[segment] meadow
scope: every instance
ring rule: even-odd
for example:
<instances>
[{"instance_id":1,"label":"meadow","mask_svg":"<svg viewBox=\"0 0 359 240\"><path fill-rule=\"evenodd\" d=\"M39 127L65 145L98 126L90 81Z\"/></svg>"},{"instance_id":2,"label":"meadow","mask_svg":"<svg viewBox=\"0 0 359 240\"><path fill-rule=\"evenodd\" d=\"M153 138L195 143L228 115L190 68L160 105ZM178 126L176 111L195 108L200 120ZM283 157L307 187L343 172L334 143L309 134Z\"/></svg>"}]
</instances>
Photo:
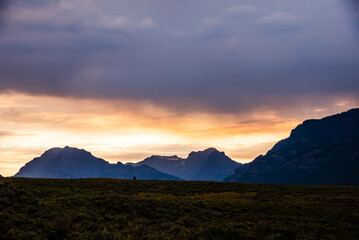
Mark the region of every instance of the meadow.
<instances>
[{"instance_id":1,"label":"meadow","mask_svg":"<svg viewBox=\"0 0 359 240\"><path fill-rule=\"evenodd\" d=\"M51 179L0 178L0 239L173 239L321 239L359 239L359 187L343 186L297 186L214 182L166 181L136 181L113 179L81 179L75 180Z\"/></svg>"}]
</instances>

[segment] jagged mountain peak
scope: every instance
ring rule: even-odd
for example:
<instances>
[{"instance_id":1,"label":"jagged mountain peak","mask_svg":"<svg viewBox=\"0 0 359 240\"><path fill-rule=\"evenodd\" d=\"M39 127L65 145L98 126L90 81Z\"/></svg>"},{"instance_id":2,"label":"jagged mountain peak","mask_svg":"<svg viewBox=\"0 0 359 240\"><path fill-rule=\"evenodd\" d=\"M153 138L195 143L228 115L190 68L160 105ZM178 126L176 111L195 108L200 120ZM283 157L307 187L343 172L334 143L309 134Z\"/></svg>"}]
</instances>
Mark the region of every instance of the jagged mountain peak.
<instances>
[{"instance_id":1,"label":"jagged mountain peak","mask_svg":"<svg viewBox=\"0 0 359 240\"><path fill-rule=\"evenodd\" d=\"M187 180L202 180L221 181L237 167L240 165L240 164L232 160L223 153L214 148L209 148L203 151L191 152L186 159L179 158L176 156L162 156L154 155L140 162L131 165L137 166L142 165L148 165L157 169L161 171L181 178Z\"/></svg>"},{"instance_id":2,"label":"jagged mountain peak","mask_svg":"<svg viewBox=\"0 0 359 240\"><path fill-rule=\"evenodd\" d=\"M302 152L314 147L319 146L340 144L346 142L348 143L359 140L359 109L357 108L338 114L337 114L320 119L313 119L304 121L291 131L290 136L286 139L280 141L266 154L272 154L277 151L288 148L295 148L297 151Z\"/></svg>"},{"instance_id":3,"label":"jagged mountain peak","mask_svg":"<svg viewBox=\"0 0 359 240\"><path fill-rule=\"evenodd\" d=\"M62 155L67 154L77 154L89 156L93 156L91 153L83 149L79 149L75 147L72 147L66 146L63 148L58 147L52 148L44 152L41 156L42 157L52 157L56 156L60 154Z\"/></svg>"},{"instance_id":4,"label":"jagged mountain peak","mask_svg":"<svg viewBox=\"0 0 359 240\"><path fill-rule=\"evenodd\" d=\"M188 156L188 158L194 158L198 157L207 156L214 152L220 152L215 148L208 148L202 151L192 151Z\"/></svg>"},{"instance_id":5,"label":"jagged mountain peak","mask_svg":"<svg viewBox=\"0 0 359 240\"><path fill-rule=\"evenodd\" d=\"M316 120L307 120L292 130L290 136L286 139L279 141L266 155L258 157L251 162L241 166L235 170L234 174L227 178L228 181L271 183L298 184L313 185L342 184L359 184L359 179L357 178L359 171L359 109L353 109L342 113Z\"/></svg>"},{"instance_id":6,"label":"jagged mountain peak","mask_svg":"<svg viewBox=\"0 0 359 240\"><path fill-rule=\"evenodd\" d=\"M80 149L69 147L63 148L53 148L47 151L39 157L25 164L15 176L16 177L50 178L90 178L103 177L132 179L133 175L140 179L148 179L171 180L180 180L179 178L163 173L153 168L146 166L140 166L136 167L130 166L126 166L121 163L111 164L103 159L94 157L91 153L83 149Z\"/></svg>"},{"instance_id":7,"label":"jagged mountain peak","mask_svg":"<svg viewBox=\"0 0 359 240\"><path fill-rule=\"evenodd\" d=\"M210 147L212 148L208 148L203 151L205 153L211 153L216 151L219 152L216 148Z\"/></svg>"},{"instance_id":8,"label":"jagged mountain peak","mask_svg":"<svg viewBox=\"0 0 359 240\"><path fill-rule=\"evenodd\" d=\"M148 159L162 159L174 161L178 160L182 160L183 159L177 156L178 155L169 156L153 155L151 157L145 158Z\"/></svg>"}]
</instances>

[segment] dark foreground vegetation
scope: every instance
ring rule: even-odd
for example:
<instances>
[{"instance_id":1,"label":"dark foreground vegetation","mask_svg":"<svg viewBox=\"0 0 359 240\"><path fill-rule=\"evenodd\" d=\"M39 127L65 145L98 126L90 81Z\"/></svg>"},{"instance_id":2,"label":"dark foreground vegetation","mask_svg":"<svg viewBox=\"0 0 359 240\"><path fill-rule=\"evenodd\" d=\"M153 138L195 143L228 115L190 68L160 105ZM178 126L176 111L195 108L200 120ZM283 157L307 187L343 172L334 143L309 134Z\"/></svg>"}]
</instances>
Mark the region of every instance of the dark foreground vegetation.
<instances>
[{"instance_id":1,"label":"dark foreground vegetation","mask_svg":"<svg viewBox=\"0 0 359 240\"><path fill-rule=\"evenodd\" d=\"M44 179L1 178L0 183L0 239L200 239L359 239L359 187L326 186L321 187L251 184L210 182L158 181L134 181L110 179L51 180Z\"/></svg>"}]
</instances>

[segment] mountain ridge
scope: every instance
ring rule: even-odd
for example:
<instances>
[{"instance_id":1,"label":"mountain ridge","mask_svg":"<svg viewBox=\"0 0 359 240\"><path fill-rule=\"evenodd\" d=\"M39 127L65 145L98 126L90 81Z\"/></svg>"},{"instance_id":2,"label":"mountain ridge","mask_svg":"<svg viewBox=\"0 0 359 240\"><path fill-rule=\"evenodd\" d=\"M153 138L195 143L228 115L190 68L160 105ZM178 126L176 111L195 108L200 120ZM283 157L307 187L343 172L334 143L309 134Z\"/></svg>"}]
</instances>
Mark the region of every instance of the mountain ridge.
<instances>
[{"instance_id":1,"label":"mountain ridge","mask_svg":"<svg viewBox=\"0 0 359 240\"><path fill-rule=\"evenodd\" d=\"M227 176L232 173L235 168L241 165L241 164L234 161L227 156L226 156L224 152L220 152L214 148L209 148L202 151L193 151L189 154L187 158L180 158L177 156L162 156L154 155L139 162L135 163L127 163L130 165L135 166L148 165L168 174L181 178L185 180L198 180L217 181L221 181Z\"/></svg>"},{"instance_id":2,"label":"mountain ridge","mask_svg":"<svg viewBox=\"0 0 359 240\"><path fill-rule=\"evenodd\" d=\"M251 162L245 164L237 163L221 152L214 148L209 148L203 151L192 151L187 158L181 158L176 155L168 156L153 155L137 163L120 163L112 164L100 158L94 157L91 153L81 149L67 147L61 148L53 148L45 152L40 156L25 164L14 177L75 178L98 177L122 178L131 179L134 175L139 179L179 180L228 181L263 183L305 185L359 185L359 135L359 107L348 111L319 119L310 119L304 121L291 131L289 137L278 142L264 155L260 155Z\"/></svg>"},{"instance_id":3,"label":"mountain ridge","mask_svg":"<svg viewBox=\"0 0 359 240\"><path fill-rule=\"evenodd\" d=\"M100 158L94 157L91 153L82 149L72 148L67 146L63 148L53 148L46 151L40 156L25 164L14 177L50 178L96 178L100 177L132 179L134 175L138 179L142 179L147 180L151 179L164 180L180 180L182 179L161 172L149 166L140 166L138 167L126 166L120 162L112 164Z\"/></svg>"},{"instance_id":4,"label":"mountain ridge","mask_svg":"<svg viewBox=\"0 0 359 240\"><path fill-rule=\"evenodd\" d=\"M264 155L260 155L251 162L240 166L235 170L233 174L227 177L224 181L231 181L261 183L273 183L307 185L359 185L359 178L354 176L359 176L359 109L355 108L348 111L337 114L320 119L311 119L305 121L292 130L289 137L280 141Z\"/></svg>"}]
</instances>

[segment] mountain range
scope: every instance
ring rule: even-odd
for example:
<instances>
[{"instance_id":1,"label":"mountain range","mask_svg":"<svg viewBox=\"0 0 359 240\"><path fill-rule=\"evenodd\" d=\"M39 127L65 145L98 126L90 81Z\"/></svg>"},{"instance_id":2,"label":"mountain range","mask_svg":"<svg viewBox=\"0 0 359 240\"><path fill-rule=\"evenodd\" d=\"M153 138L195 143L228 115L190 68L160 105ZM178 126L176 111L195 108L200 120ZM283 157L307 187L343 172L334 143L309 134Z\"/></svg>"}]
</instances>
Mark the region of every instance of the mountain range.
<instances>
[{"instance_id":1,"label":"mountain range","mask_svg":"<svg viewBox=\"0 0 359 240\"><path fill-rule=\"evenodd\" d=\"M39 157L25 164L15 176L16 177L45 178L115 178L132 179L134 175L138 179L148 180L146 179L169 180L181 180L181 179L161 172L149 166L140 166L136 167L125 165L120 162L116 164L112 164L102 159L94 157L91 153L77 148L66 147L64 148L53 148L47 151Z\"/></svg>"},{"instance_id":2,"label":"mountain range","mask_svg":"<svg viewBox=\"0 0 359 240\"><path fill-rule=\"evenodd\" d=\"M103 177L132 179L133 175L140 179L181 180L231 181L240 182L308 185L359 185L359 109L352 110L318 120L307 120L293 129L289 137L280 141L264 155L260 155L251 162L246 164L241 164L232 160L222 152L212 148L196 152L191 152L186 159L175 156L162 156L154 155L140 162L123 164L119 162L115 164L111 164L102 159L94 157L87 151L69 147L61 148L54 148L47 151L41 156L27 163L14 177L55 178L74 178Z\"/></svg>"},{"instance_id":3,"label":"mountain range","mask_svg":"<svg viewBox=\"0 0 359 240\"><path fill-rule=\"evenodd\" d=\"M177 156L159 156L155 155L148 158L140 162L133 164L130 163L129 165L134 166L142 166L147 165L157 169L168 174L178 177L185 180L196 180L217 181L221 181L234 171L234 170L241 165L241 164L234 161L227 156L226 156L224 152L220 152L214 148L210 148L203 151L191 152L186 159L180 158Z\"/></svg>"},{"instance_id":4,"label":"mountain range","mask_svg":"<svg viewBox=\"0 0 359 240\"><path fill-rule=\"evenodd\" d=\"M223 153L213 148L202 151L190 153L187 159L182 159L176 156L169 157L157 156L150 157L140 162L131 164L123 164L119 162L116 164L111 164L103 159L97 158L87 151L75 148L67 147L63 148L53 148L47 151L41 156L27 163L14 177L49 178L95 178L99 177L132 179L134 175L138 179L176 180L197 180L220 181L233 172L240 164L232 160Z\"/></svg>"},{"instance_id":5,"label":"mountain range","mask_svg":"<svg viewBox=\"0 0 359 240\"><path fill-rule=\"evenodd\" d=\"M240 166L234 172L234 174L226 178L225 181L249 182L254 183L271 183L307 185L359 185L359 109L353 109L346 112L328 117L318 120L309 120L305 121L293 130L288 138L279 142L263 156L259 156L251 162Z\"/></svg>"}]
</instances>

